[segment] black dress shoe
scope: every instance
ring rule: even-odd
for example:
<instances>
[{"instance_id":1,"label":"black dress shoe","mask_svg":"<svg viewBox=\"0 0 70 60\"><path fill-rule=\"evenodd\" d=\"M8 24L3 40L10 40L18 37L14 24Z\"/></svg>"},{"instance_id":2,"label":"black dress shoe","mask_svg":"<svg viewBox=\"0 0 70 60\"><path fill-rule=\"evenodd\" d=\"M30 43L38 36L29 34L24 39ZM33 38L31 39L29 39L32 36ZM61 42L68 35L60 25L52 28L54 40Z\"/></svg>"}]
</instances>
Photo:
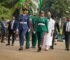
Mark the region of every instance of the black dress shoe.
<instances>
[{"instance_id":1,"label":"black dress shoe","mask_svg":"<svg viewBox=\"0 0 70 60\"><path fill-rule=\"evenodd\" d=\"M6 44L6 46L9 46L11 44Z\"/></svg>"},{"instance_id":2,"label":"black dress shoe","mask_svg":"<svg viewBox=\"0 0 70 60\"><path fill-rule=\"evenodd\" d=\"M33 48L37 48L35 47L30 47Z\"/></svg>"},{"instance_id":3,"label":"black dress shoe","mask_svg":"<svg viewBox=\"0 0 70 60\"><path fill-rule=\"evenodd\" d=\"M40 49L39 47L37 52L41 52L41 46Z\"/></svg>"},{"instance_id":4,"label":"black dress shoe","mask_svg":"<svg viewBox=\"0 0 70 60\"><path fill-rule=\"evenodd\" d=\"M51 45L50 49L54 49Z\"/></svg>"},{"instance_id":5,"label":"black dress shoe","mask_svg":"<svg viewBox=\"0 0 70 60\"><path fill-rule=\"evenodd\" d=\"M23 49L23 47L21 47L20 46L19 51L22 51Z\"/></svg>"},{"instance_id":6,"label":"black dress shoe","mask_svg":"<svg viewBox=\"0 0 70 60\"><path fill-rule=\"evenodd\" d=\"M1 43L6 43L2 41L1 41Z\"/></svg>"},{"instance_id":7,"label":"black dress shoe","mask_svg":"<svg viewBox=\"0 0 70 60\"><path fill-rule=\"evenodd\" d=\"M67 49L65 50L69 51L69 49Z\"/></svg>"},{"instance_id":8,"label":"black dress shoe","mask_svg":"<svg viewBox=\"0 0 70 60\"><path fill-rule=\"evenodd\" d=\"M29 49L29 47L26 47L26 49Z\"/></svg>"}]
</instances>

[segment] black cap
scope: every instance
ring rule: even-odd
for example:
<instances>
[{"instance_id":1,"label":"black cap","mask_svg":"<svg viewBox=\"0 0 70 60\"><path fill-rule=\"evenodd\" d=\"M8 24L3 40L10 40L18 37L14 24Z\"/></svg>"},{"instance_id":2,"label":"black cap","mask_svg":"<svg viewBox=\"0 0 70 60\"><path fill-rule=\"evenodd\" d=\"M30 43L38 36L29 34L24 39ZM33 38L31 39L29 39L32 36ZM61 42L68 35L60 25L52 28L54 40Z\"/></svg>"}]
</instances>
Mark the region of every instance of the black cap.
<instances>
[{"instance_id":1,"label":"black cap","mask_svg":"<svg viewBox=\"0 0 70 60\"><path fill-rule=\"evenodd\" d=\"M24 8L21 10L26 11L27 11L27 8Z\"/></svg>"}]
</instances>

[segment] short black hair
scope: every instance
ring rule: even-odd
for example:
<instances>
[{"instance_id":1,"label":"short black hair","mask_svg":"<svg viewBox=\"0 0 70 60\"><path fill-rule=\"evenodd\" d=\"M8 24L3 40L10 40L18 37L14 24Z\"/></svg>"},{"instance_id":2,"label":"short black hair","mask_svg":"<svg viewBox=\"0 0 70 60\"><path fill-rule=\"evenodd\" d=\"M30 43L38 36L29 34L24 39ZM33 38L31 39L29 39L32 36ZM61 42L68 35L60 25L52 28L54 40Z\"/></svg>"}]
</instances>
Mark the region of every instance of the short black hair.
<instances>
[{"instance_id":1,"label":"short black hair","mask_svg":"<svg viewBox=\"0 0 70 60\"><path fill-rule=\"evenodd\" d=\"M25 11L29 10L26 8L21 9L24 11Z\"/></svg>"}]
</instances>

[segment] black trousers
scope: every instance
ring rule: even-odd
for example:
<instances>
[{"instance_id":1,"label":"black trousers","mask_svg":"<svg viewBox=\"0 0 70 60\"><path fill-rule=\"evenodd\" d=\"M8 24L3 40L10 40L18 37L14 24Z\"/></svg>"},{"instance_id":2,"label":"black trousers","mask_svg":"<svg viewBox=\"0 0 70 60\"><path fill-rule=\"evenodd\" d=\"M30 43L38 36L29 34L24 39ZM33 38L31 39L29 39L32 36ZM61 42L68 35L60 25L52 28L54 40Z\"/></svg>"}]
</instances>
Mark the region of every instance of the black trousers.
<instances>
[{"instance_id":1,"label":"black trousers","mask_svg":"<svg viewBox=\"0 0 70 60\"><path fill-rule=\"evenodd\" d=\"M5 30L1 30L1 39L2 37L1 42L4 42L5 34Z\"/></svg>"},{"instance_id":2,"label":"black trousers","mask_svg":"<svg viewBox=\"0 0 70 60\"><path fill-rule=\"evenodd\" d=\"M53 35L52 46L49 48L54 49L54 45L55 39L55 33L53 33Z\"/></svg>"},{"instance_id":3,"label":"black trousers","mask_svg":"<svg viewBox=\"0 0 70 60\"><path fill-rule=\"evenodd\" d=\"M12 31L14 30L8 32L8 44L10 44L10 39L11 41L10 37L12 37L12 46L14 44L15 38L15 33Z\"/></svg>"},{"instance_id":4,"label":"black trousers","mask_svg":"<svg viewBox=\"0 0 70 60\"><path fill-rule=\"evenodd\" d=\"M70 32L66 32L68 33L65 33L65 43L66 49L69 49L70 41Z\"/></svg>"}]
</instances>

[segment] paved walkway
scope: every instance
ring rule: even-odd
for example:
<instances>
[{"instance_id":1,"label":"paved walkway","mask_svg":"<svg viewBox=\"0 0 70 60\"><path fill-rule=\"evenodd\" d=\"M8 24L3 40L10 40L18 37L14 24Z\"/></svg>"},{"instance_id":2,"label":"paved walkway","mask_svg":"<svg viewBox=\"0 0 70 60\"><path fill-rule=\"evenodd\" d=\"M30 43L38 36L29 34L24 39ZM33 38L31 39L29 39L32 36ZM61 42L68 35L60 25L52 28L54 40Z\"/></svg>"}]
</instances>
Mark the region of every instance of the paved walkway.
<instances>
[{"instance_id":1,"label":"paved walkway","mask_svg":"<svg viewBox=\"0 0 70 60\"><path fill-rule=\"evenodd\" d=\"M25 46L23 51L18 51L19 46L19 42L17 40L15 43L15 46L6 46L6 43L2 44L0 42L0 60L70 60L70 50L69 52L64 50L64 42L58 42L58 44L56 45L54 50L44 51L44 47L43 46L42 52L37 52L37 49L33 49L31 48L27 50L26 51Z\"/></svg>"}]
</instances>

